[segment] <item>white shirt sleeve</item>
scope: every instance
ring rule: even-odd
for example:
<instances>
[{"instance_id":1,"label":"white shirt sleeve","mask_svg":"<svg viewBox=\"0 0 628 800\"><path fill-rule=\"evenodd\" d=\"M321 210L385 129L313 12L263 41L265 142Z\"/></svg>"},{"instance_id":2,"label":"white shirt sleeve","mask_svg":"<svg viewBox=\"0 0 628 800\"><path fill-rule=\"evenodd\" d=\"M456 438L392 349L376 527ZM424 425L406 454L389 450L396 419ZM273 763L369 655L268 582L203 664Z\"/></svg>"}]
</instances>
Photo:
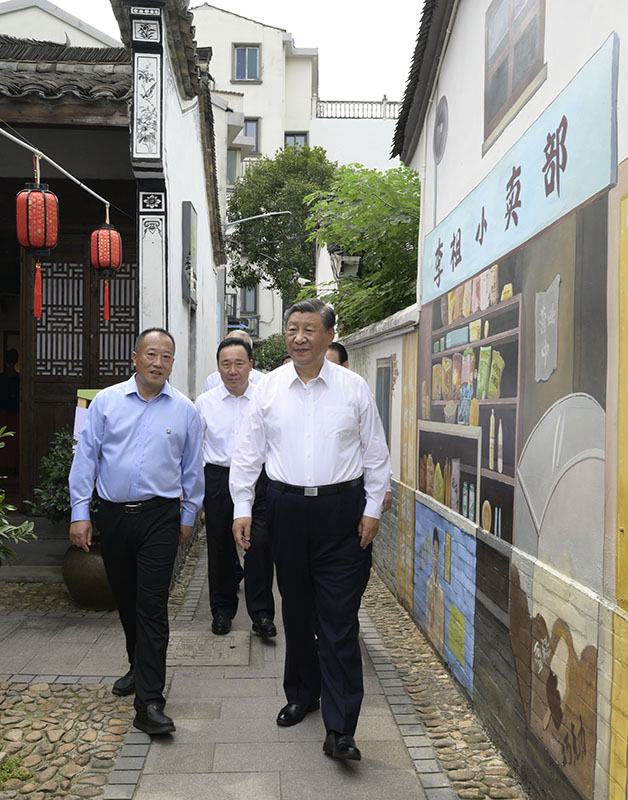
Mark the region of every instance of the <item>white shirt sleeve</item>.
<instances>
[{"instance_id":1,"label":"white shirt sleeve","mask_svg":"<svg viewBox=\"0 0 628 800\"><path fill-rule=\"evenodd\" d=\"M256 393L250 403L245 416L237 435L235 447L232 457L229 479L229 487L234 506L234 519L240 517L251 517L253 504L255 496L255 486L266 458L266 437L259 401Z\"/></svg>"},{"instance_id":2,"label":"white shirt sleeve","mask_svg":"<svg viewBox=\"0 0 628 800\"><path fill-rule=\"evenodd\" d=\"M366 386L364 390L360 395L360 446L362 454L364 473L364 482L366 497L366 504L363 515L379 519L384 496L390 485L390 457L381 420L374 399Z\"/></svg>"}]
</instances>

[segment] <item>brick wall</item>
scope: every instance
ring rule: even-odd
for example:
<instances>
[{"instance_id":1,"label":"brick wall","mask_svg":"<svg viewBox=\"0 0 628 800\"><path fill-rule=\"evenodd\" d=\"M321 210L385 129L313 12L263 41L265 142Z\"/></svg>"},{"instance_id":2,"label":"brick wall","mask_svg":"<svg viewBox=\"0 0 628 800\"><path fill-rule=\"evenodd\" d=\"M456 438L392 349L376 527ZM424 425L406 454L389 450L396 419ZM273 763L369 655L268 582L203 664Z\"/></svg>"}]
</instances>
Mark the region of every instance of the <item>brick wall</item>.
<instances>
[{"instance_id":1,"label":"brick wall","mask_svg":"<svg viewBox=\"0 0 628 800\"><path fill-rule=\"evenodd\" d=\"M373 543L373 563L376 570L393 595L397 596L397 520L398 498L398 482L392 480L391 485L393 496L393 507L381 517L379 531Z\"/></svg>"}]
</instances>

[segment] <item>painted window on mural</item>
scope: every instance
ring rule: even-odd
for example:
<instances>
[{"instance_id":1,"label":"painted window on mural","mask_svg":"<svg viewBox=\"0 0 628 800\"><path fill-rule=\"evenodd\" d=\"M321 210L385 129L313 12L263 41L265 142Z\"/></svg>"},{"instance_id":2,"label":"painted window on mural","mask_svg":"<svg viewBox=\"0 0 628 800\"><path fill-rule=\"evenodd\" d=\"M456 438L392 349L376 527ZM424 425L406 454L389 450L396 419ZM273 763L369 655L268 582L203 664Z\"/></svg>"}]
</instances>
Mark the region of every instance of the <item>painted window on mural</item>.
<instances>
[{"instance_id":1,"label":"painted window on mural","mask_svg":"<svg viewBox=\"0 0 628 800\"><path fill-rule=\"evenodd\" d=\"M385 434L387 444L390 445L390 416L392 363L390 359L377 359L377 366L376 389L376 403L382 422Z\"/></svg>"},{"instance_id":2,"label":"painted window on mural","mask_svg":"<svg viewBox=\"0 0 628 800\"><path fill-rule=\"evenodd\" d=\"M485 139L489 136L523 95L534 80L543 66L544 58L544 36L545 0L494 0L487 11L486 22L485 97Z\"/></svg>"},{"instance_id":3,"label":"painted window on mural","mask_svg":"<svg viewBox=\"0 0 628 800\"><path fill-rule=\"evenodd\" d=\"M260 52L259 46L243 45L236 45L234 48L234 79L239 81L241 80L256 81L260 80L259 58Z\"/></svg>"}]
</instances>

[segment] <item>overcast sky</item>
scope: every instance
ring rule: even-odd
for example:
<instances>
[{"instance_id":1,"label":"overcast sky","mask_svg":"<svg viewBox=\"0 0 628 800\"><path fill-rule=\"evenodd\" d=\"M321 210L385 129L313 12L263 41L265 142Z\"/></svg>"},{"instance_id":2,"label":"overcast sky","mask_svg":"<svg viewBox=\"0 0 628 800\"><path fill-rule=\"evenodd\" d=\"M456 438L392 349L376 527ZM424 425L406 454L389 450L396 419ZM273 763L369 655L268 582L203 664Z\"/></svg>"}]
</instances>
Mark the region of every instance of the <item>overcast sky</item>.
<instances>
[{"instance_id":1,"label":"overcast sky","mask_svg":"<svg viewBox=\"0 0 628 800\"><path fill-rule=\"evenodd\" d=\"M314 3L301 4L284 0L228 0L223 3L216 0L211 4L250 18L291 32L296 47L319 48L319 97L328 100L379 100L385 93L390 100L402 99L419 26L423 0L391 0L374 4L370 11L367 4L342 0L318 0ZM119 31L108 0L51 0L57 5L111 36L119 38ZM191 7L202 5L201 0L191 0Z\"/></svg>"}]
</instances>

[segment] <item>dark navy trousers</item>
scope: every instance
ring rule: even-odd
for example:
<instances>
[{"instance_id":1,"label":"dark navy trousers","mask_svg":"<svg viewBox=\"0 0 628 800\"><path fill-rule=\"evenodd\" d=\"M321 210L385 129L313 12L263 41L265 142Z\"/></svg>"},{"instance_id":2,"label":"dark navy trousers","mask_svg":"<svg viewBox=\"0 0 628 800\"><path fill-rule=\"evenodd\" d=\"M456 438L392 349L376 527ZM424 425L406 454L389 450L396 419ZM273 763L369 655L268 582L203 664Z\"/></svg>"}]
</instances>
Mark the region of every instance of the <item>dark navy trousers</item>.
<instances>
[{"instance_id":1,"label":"dark navy trousers","mask_svg":"<svg viewBox=\"0 0 628 800\"><path fill-rule=\"evenodd\" d=\"M322 714L327 731L354 735L364 692L359 638L358 611L370 570L371 546L362 551L357 528L366 505L363 486L349 488L337 494L311 497L281 492L269 484L267 499L268 522L282 605L286 644L284 688L288 703L307 705L321 697Z\"/></svg>"},{"instance_id":2,"label":"dark navy trousers","mask_svg":"<svg viewBox=\"0 0 628 800\"><path fill-rule=\"evenodd\" d=\"M275 610L272 589L274 571L266 521L266 499L267 477L263 470L257 483L252 515L251 546L244 555L244 570L241 565L232 531L233 519L233 504L229 490L229 470L214 469L211 465L205 465L205 490L204 503L206 522L210 608L213 617L219 612L233 618L238 608L238 586L243 577L247 610L252 620L258 620L261 616L273 619Z\"/></svg>"}]
</instances>

